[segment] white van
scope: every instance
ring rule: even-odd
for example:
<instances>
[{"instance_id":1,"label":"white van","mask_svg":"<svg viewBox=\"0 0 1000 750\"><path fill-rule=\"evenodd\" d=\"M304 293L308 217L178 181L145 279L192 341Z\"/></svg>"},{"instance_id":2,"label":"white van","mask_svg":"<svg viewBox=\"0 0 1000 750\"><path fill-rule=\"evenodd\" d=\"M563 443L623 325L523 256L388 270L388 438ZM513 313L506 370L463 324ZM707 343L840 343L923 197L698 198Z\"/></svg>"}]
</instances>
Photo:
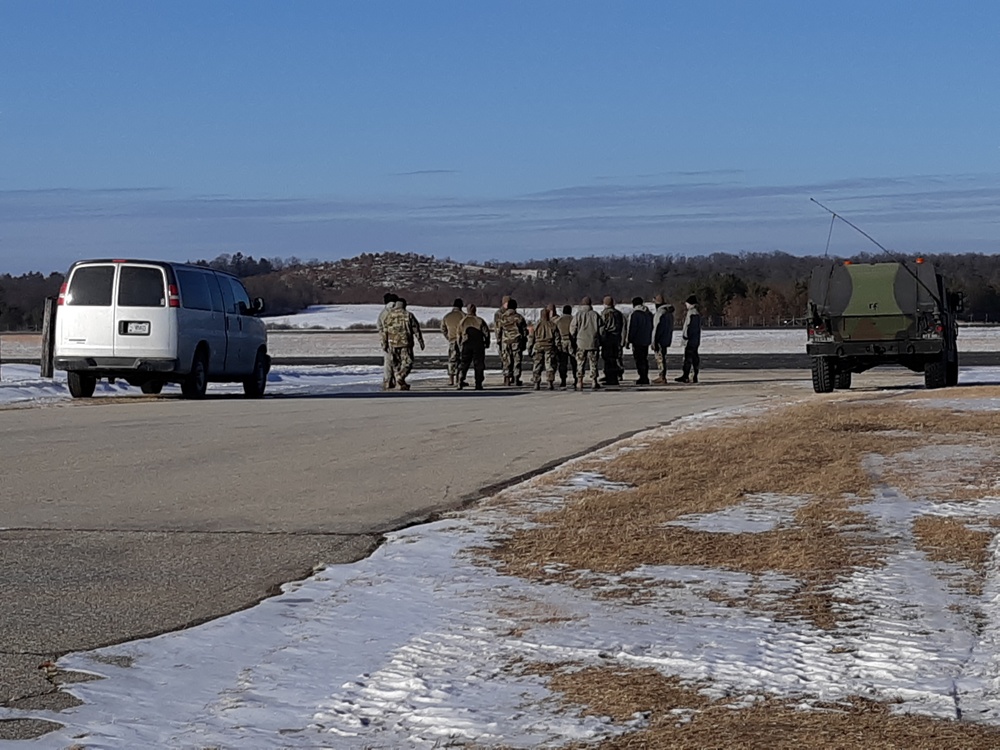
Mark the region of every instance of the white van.
<instances>
[{"instance_id":1,"label":"white van","mask_svg":"<svg viewBox=\"0 0 1000 750\"><path fill-rule=\"evenodd\" d=\"M265 324L257 317L263 310L263 300L252 301L240 280L236 276L201 266L147 260L86 260L73 264L59 293L55 327L54 368L66 371L70 393L77 398L92 396L99 378L122 379L150 394L158 394L166 382L180 383L184 397L203 398L208 382L242 382L247 397L262 398L270 365Z\"/></svg>"}]
</instances>

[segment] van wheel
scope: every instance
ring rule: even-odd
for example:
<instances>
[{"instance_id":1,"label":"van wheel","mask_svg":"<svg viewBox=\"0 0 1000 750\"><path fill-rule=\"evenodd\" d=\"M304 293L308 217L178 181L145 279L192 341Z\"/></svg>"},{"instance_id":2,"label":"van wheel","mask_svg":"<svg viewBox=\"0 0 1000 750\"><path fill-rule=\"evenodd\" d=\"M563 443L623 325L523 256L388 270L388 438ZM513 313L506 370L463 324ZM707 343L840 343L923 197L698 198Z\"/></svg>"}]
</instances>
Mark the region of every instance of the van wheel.
<instances>
[{"instance_id":1,"label":"van wheel","mask_svg":"<svg viewBox=\"0 0 1000 750\"><path fill-rule=\"evenodd\" d=\"M74 371L67 372L67 382L70 393L73 398L91 398L96 390L97 377Z\"/></svg>"},{"instance_id":2,"label":"van wheel","mask_svg":"<svg viewBox=\"0 0 1000 750\"><path fill-rule=\"evenodd\" d=\"M164 383L162 380L150 380L142 383L140 386L141 391L145 394L156 395L161 393Z\"/></svg>"},{"instance_id":3,"label":"van wheel","mask_svg":"<svg viewBox=\"0 0 1000 750\"><path fill-rule=\"evenodd\" d=\"M852 382L852 372L848 370L841 370L836 373L834 377L834 389L850 389Z\"/></svg>"},{"instance_id":4,"label":"van wheel","mask_svg":"<svg viewBox=\"0 0 1000 750\"><path fill-rule=\"evenodd\" d=\"M265 354L259 351L256 356L253 372L248 378L243 381L243 387L246 398L262 398L266 387L268 368Z\"/></svg>"},{"instance_id":5,"label":"van wheel","mask_svg":"<svg viewBox=\"0 0 1000 750\"><path fill-rule=\"evenodd\" d=\"M192 399L202 399L206 395L208 380L208 373L206 357L204 351L199 350L195 355L192 365L191 371L181 384L182 394L185 398Z\"/></svg>"},{"instance_id":6,"label":"van wheel","mask_svg":"<svg viewBox=\"0 0 1000 750\"><path fill-rule=\"evenodd\" d=\"M825 357L817 356L812 358L812 379L815 393L830 393L834 388L834 382L833 367L829 357Z\"/></svg>"}]
</instances>

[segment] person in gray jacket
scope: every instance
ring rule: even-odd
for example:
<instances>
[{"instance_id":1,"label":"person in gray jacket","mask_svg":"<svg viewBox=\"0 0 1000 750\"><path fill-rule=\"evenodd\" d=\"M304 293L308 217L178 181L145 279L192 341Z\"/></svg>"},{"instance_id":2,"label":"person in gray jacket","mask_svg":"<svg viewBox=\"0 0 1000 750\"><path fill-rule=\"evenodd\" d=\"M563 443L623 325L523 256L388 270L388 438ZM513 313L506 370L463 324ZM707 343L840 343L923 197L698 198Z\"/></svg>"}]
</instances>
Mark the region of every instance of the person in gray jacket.
<instances>
[{"instance_id":1,"label":"person in gray jacket","mask_svg":"<svg viewBox=\"0 0 1000 750\"><path fill-rule=\"evenodd\" d=\"M648 376L649 372L648 356L653 334L653 315L644 304L642 297L635 297L632 301L633 309L627 321L626 340L627 346L631 347L638 377L636 381L636 385L646 385L650 383Z\"/></svg>"},{"instance_id":2,"label":"person in gray jacket","mask_svg":"<svg viewBox=\"0 0 1000 750\"><path fill-rule=\"evenodd\" d=\"M581 306L574 315L570 328L571 339L575 341L578 372L577 389L582 391L585 372L588 362L593 382L593 390L601 388L598 379L598 354L604 334L604 323L602 318L592 307L591 299L588 295L582 299Z\"/></svg>"},{"instance_id":3,"label":"person in gray jacket","mask_svg":"<svg viewBox=\"0 0 1000 750\"><path fill-rule=\"evenodd\" d=\"M668 349L672 344L672 340L674 324L674 306L666 303L662 295L657 294L654 299L656 308L653 320L653 348L657 364L658 375L652 382L658 384L667 384L667 377L666 358Z\"/></svg>"},{"instance_id":4,"label":"person in gray jacket","mask_svg":"<svg viewBox=\"0 0 1000 750\"><path fill-rule=\"evenodd\" d=\"M698 351L701 338L701 322L700 313L697 306L697 298L693 295L686 299L686 314L682 331L682 341L684 345L684 355L682 375L674 380L683 383L697 383L700 366L700 359Z\"/></svg>"}]
</instances>

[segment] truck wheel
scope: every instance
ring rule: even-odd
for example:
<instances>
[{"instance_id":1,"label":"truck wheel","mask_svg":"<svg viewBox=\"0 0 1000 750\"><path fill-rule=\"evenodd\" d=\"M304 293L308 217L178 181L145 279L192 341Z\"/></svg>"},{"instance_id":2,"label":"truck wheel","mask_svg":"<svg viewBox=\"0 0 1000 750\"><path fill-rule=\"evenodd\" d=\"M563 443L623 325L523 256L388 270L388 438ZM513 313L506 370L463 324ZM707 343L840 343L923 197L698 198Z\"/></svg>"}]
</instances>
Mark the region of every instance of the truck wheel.
<instances>
[{"instance_id":1,"label":"truck wheel","mask_svg":"<svg viewBox=\"0 0 1000 750\"><path fill-rule=\"evenodd\" d=\"M156 395L161 393L164 383L162 380L150 380L142 383L140 386L141 391L145 394Z\"/></svg>"},{"instance_id":2,"label":"truck wheel","mask_svg":"<svg viewBox=\"0 0 1000 750\"><path fill-rule=\"evenodd\" d=\"M74 371L67 372L67 383L70 393L73 398L91 398L95 392L97 379L96 377L88 374Z\"/></svg>"},{"instance_id":3,"label":"truck wheel","mask_svg":"<svg viewBox=\"0 0 1000 750\"><path fill-rule=\"evenodd\" d=\"M243 387L246 398L262 398L266 387L268 367L265 354L259 351L256 356L253 373L248 378L243 381Z\"/></svg>"},{"instance_id":4,"label":"truck wheel","mask_svg":"<svg viewBox=\"0 0 1000 750\"><path fill-rule=\"evenodd\" d=\"M182 394L185 398L192 399L203 399L207 391L208 373L206 357L204 351L200 350L195 355L190 373L181 384Z\"/></svg>"},{"instance_id":5,"label":"truck wheel","mask_svg":"<svg viewBox=\"0 0 1000 750\"><path fill-rule=\"evenodd\" d=\"M946 385L949 387L953 387L958 385L959 368L958 356L956 352L955 358L953 361L949 361L947 365L946 380Z\"/></svg>"},{"instance_id":6,"label":"truck wheel","mask_svg":"<svg viewBox=\"0 0 1000 750\"><path fill-rule=\"evenodd\" d=\"M848 370L841 370L836 373L834 377L834 389L850 389L852 382L852 372Z\"/></svg>"},{"instance_id":7,"label":"truck wheel","mask_svg":"<svg viewBox=\"0 0 1000 750\"><path fill-rule=\"evenodd\" d=\"M834 379L832 363L828 357L813 357L812 362L812 376L814 391L818 393L828 393L832 391L834 387Z\"/></svg>"},{"instance_id":8,"label":"truck wheel","mask_svg":"<svg viewBox=\"0 0 1000 750\"><path fill-rule=\"evenodd\" d=\"M925 385L926 389L934 389L944 387L948 384L948 379L946 355L942 354L941 356L925 363L924 375Z\"/></svg>"}]
</instances>

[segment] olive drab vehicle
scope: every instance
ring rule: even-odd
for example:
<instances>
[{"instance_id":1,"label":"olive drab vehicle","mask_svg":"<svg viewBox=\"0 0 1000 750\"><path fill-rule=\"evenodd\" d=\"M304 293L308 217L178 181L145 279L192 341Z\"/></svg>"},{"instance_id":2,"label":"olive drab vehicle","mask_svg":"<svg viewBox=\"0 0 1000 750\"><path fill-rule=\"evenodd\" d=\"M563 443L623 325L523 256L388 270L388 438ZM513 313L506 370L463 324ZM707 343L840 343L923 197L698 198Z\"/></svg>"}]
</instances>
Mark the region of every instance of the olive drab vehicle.
<instances>
[{"instance_id":1,"label":"olive drab vehicle","mask_svg":"<svg viewBox=\"0 0 1000 750\"><path fill-rule=\"evenodd\" d=\"M926 388L935 388L957 385L958 376L957 326L956 315L962 309L962 294L946 291L944 280L931 263L918 258L915 262L827 263L813 269L809 285L807 353L811 356L814 391L820 393L850 387L852 373L860 373L880 365L895 364L923 374Z\"/></svg>"}]
</instances>

